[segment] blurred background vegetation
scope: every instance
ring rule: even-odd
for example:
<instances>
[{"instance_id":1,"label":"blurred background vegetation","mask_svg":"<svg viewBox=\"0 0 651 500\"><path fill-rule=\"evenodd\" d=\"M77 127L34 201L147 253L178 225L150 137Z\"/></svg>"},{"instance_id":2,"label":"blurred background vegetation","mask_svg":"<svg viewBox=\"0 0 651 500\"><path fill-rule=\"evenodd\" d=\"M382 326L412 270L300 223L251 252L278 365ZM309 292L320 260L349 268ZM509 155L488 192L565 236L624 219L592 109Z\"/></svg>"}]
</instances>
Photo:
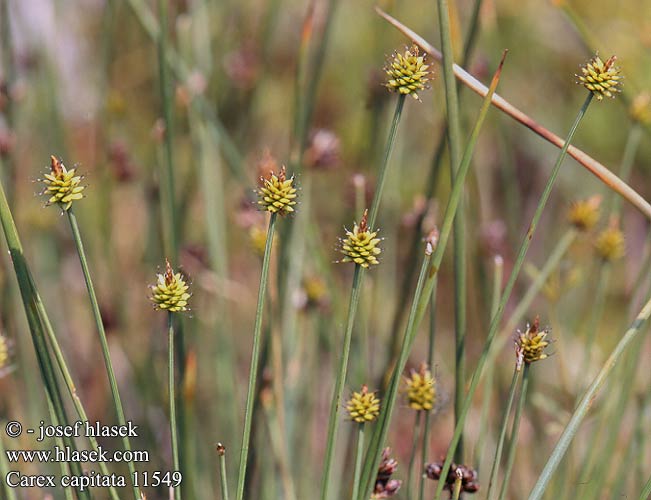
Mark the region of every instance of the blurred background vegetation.
<instances>
[{"instance_id":1,"label":"blurred background vegetation","mask_svg":"<svg viewBox=\"0 0 651 500\"><path fill-rule=\"evenodd\" d=\"M147 287L168 257L192 279L192 313L185 316L181 373L184 486L186 498L217 498L219 486L214 442L224 442L232 486L236 470L265 222L254 206L256 179L276 162L296 174L301 194L297 212L280 230L275 257L289 240L294 246L273 263L264 338L281 341L280 359L265 353L254 430L250 498L285 498L288 480L300 499L318 495L328 411L353 268L335 264L337 238L368 206L396 97L382 88L384 57L409 41L373 12L374 1L302 0L180 0L169 3L168 58L171 74L168 101L162 97L156 2L83 0L66 2L0 0L2 59L0 95L0 149L3 183L30 265L91 420L114 422L109 390L73 240L57 206L45 208L39 181L53 153L85 175L86 198L76 204L127 417L139 425L141 434L131 445L152 452L146 470L171 469L167 408L165 320L149 304ZM570 159L566 160L506 313L508 318L569 226L565 216L572 201L598 194L604 196L603 216L594 231L579 234L516 327L522 328L537 315L552 329L554 355L536 367L520 432L519 452L507 498L523 498L530 490L581 393L626 328L648 292L648 221L625 201L621 215L627 255L608 265L594 253L597 232L607 226L611 195L588 171ZM505 47L510 51L498 93L542 124L563 137L586 93L574 83L579 66L597 50L603 58L617 54L627 98L593 103L573 143L618 173L633 126L627 102L651 86L651 13L648 0L481 1L476 45L466 69L487 83ZM406 103L378 222L383 240L382 264L368 273L355 333L346 394L364 383L381 390L398 306L409 307L413 286L403 287L412 236L440 223L450 187L446 155L437 176L433 199L424 198L434 154L446 120L441 68L435 64L431 90ZM502 257L507 275L558 150L498 111L492 110L483 129L466 186L468 277L468 366L472 369L482 349L489 322L495 257ZM648 359L651 346L641 340L623 366L640 366L631 374L622 370L598 399L548 492L551 498L637 497L651 467ZM5 250L0 261L0 331L12 345L11 367L0 379L0 417L36 424L48 414L11 264ZM512 331L503 331L491 367L491 385L482 384L466 427L465 462L479 471L482 488L486 484L513 363ZM442 266L437 293L435 363L438 404L432 422L430 461L444 457L453 428L454 361L452 251ZM435 1L379 1L379 5L436 46L440 46ZM166 154L163 123L164 103L171 107L177 255L165 244L162 183ZM398 476L404 479L412 443L413 413L403 401L394 417L388 442L400 464ZM644 128L633 161L629 185L650 200L651 133ZM458 61L475 1L450 1L453 44ZM335 482L346 497L353 444L351 424L342 424ZM467 137L481 102L474 93L461 91L463 138ZM580 471L593 452L598 458L585 477L607 476L598 493L579 483ZM428 321L412 349L411 368L426 360ZM612 450L595 437L604 425L618 437ZM590 360L583 364L589 335L596 340ZM148 490L148 498L166 498L165 491ZM49 470L50 464L32 464L24 470ZM629 390L622 406L617 396Z\"/></svg>"}]
</instances>

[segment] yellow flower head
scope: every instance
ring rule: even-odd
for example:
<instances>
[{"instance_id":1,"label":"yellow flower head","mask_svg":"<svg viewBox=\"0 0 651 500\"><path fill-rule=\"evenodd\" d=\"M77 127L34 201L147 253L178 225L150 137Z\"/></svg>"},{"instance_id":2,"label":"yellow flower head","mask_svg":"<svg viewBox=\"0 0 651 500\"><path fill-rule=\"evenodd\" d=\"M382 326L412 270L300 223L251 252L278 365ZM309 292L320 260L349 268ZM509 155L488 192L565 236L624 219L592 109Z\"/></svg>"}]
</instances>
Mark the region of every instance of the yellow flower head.
<instances>
[{"instance_id":1,"label":"yellow flower head","mask_svg":"<svg viewBox=\"0 0 651 500\"><path fill-rule=\"evenodd\" d=\"M571 205L567 216L568 220L574 227L580 231L590 231L599 220L599 209L601 201L601 197L596 195L587 199L575 201Z\"/></svg>"},{"instance_id":2,"label":"yellow flower head","mask_svg":"<svg viewBox=\"0 0 651 500\"><path fill-rule=\"evenodd\" d=\"M651 93L647 92L638 94L634 99L630 107L630 115L633 120L643 125L651 125Z\"/></svg>"},{"instance_id":3,"label":"yellow flower head","mask_svg":"<svg viewBox=\"0 0 651 500\"><path fill-rule=\"evenodd\" d=\"M581 74L577 75L578 83L584 86L587 90L591 91L596 98L601 101L604 97L614 98L616 93L620 92L619 86L623 77L620 74L620 68L615 65L616 60L616 56L612 56L604 63L597 54L587 63L581 67Z\"/></svg>"},{"instance_id":4,"label":"yellow flower head","mask_svg":"<svg viewBox=\"0 0 651 500\"><path fill-rule=\"evenodd\" d=\"M150 286L151 294L150 299L154 304L155 308L165 310L172 312L184 312L188 310L188 301L191 295L188 291L189 287L181 273L174 273L170 263L166 259L166 269L164 273L157 275L158 278L156 284Z\"/></svg>"},{"instance_id":5,"label":"yellow flower head","mask_svg":"<svg viewBox=\"0 0 651 500\"><path fill-rule=\"evenodd\" d=\"M540 330L539 319L537 316L532 325L528 324L525 333L518 330L516 334L515 343L518 366L523 362L528 364L545 359L549 356L544 351L550 342L547 338L549 331L547 328Z\"/></svg>"},{"instance_id":6,"label":"yellow flower head","mask_svg":"<svg viewBox=\"0 0 651 500\"><path fill-rule=\"evenodd\" d=\"M407 386L407 396L409 407L418 411L431 411L434 407L436 396L435 380L428 368L426 363L422 363L417 371L412 369L410 375L406 380Z\"/></svg>"},{"instance_id":7,"label":"yellow flower head","mask_svg":"<svg viewBox=\"0 0 651 500\"><path fill-rule=\"evenodd\" d=\"M350 419L358 423L365 423L373 421L378 417L380 408L380 400L376 397L374 392L369 392L367 386L364 384L359 392L354 392L348 401L346 407Z\"/></svg>"},{"instance_id":8,"label":"yellow flower head","mask_svg":"<svg viewBox=\"0 0 651 500\"><path fill-rule=\"evenodd\" d=\"M431 78L431 73L430 66L425 63L426 54L420 55L418 45L414 45L410 48L406 48L404 54L395 51L387 62L384 68L389 80L384 84L390 91L397 92L403 95L407 95L411 94L415 99L419 99L417 92L428 88L428 83Z\"/></svg>"},{"instance_id":9,"label":"yellow flower head","mask_svg":"<svg viewBox=\"0 0 651 500\"><path fill-rule=\"evenodd\" d=\"M372 231L368 226L368 211L366 210L359 224L355 224L352 231L346 230L346 237L340 240L340 251L345 257L339 262L353 262L365 268L370 266L379 264L377 257L382 251L378 246L381 240L377 235L377 231Z\"/></svg>"},{"instance_id":10,"label":"yellow flower head","mask_svg":"<svg viewBox=\"0 0 651 500\"><path fill-rule=\"evenodd\" d=\"M266 177L260 177L261 184L257 192L259 198L258 203L262 210L278 214L283 216L294 211L294 207L296 204L297 191L294 185L294 177L287 179L284 165L277 176L273 171Z\"/></svg>"},{"instance_id":11,"label":"yellow flower head","mask_svg":"<svg viewBox=\"0 0 651 500\"><path fill-rule=\"evenodd\" d=\"M604 229L597 237L595 244L596 252L603 260L611 262L616 261L625 255L625 245L624 236L616 221L612 221L608 228Z\"/></svg>"},{"instance_id":12,"label":"yellow flower head","mask_svg":"<svg viewBox=\"0 0 651 500\"><path fill-rule=\"evenodd\" d=\"M82 176L75 175L75 168L68 170L62 162L54 156L51 156L51 172L44 175L44 179L39 179L46 185L41 194L49 196L47 205L57 203L66 211L70 209L72 202L83 198L83 191L85 187L81 185Z\"/></svg>"},{"instance_id":13,"label":"yellow flower head","mask_svg":"<svg viewBox=\"0 0 651 500\"><path fill-rule=\"evenodd\" d=\"M7 366L9 362L10 356L9 344L7 339L4 335L0 334L0 373L4 371Z\"/></svg>"}]
</instances>

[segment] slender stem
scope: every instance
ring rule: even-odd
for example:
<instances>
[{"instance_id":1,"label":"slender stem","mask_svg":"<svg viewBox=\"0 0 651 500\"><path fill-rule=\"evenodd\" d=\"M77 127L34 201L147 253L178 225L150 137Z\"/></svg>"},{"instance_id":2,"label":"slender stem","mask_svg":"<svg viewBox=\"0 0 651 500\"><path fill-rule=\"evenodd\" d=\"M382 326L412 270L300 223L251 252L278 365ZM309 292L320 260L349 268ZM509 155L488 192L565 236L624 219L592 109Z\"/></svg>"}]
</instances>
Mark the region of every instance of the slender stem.
<instances>
[{"instance_id":1,"label":"slender stem","mask_svg":"<svg viewBox=\"0 0 651 500\"><path fill-rule=\"evenodd\" d=\"M610 355L588 389L587 389L559 439L543 470L529 496L529 500L539 500L543 495L552 476L565 454L581 423L587 414L595 399L599 390L609 375L616 363L628 346L635 338L651 314L651 301L649 299Z\"/></svg>"},{"instance_id":2,"label":"slender stem","mask_svg":"<svg viewBox=\"0 0 651 500\"><path fill-rule=\"evenodd\" d=\"M82 269L100 342L102 353L107 374L114 406L118 420L119 426L126 426L126 421L124 411L111 359L110 352L99 305L91 277L86 255L83 244L78 223L72 207L66 212L67 214ZM130 439L126 436L122 438L123 447L127 451L131 451ZM140 499L140 493L139 488L134 485L132 489L135 498ZM128 464L130 474L133 476L135 472L135 468L134 463L130 461Z\"/></svg>"},{"instance_id":3,"label":"slender stem","mask_svg":"<svg viewBox=\"0 0 651 500\"><path fill-rule=\"evenodd\" d=\"M409 461L407 475L406 498L412 498L413 476L413 471L416 460L421 424L421 413L425 413L425 419L427 416L427 412L417 411L415 413L415 420L413 429L412 444Z\"/></svg>"},{"instance_id":4,"label":"slender stem","mask_svg":"<svg viewBox=\"0 0 651 500\"><path fill-rule=\"evenodd\" d=\"M454 486L451 497L451 500L459 500L461 492L462 486L462 476L459 474L457 474L457 478L455 479Z\"/></svg>"},{"instance_id":5,"label":"slender stem","mask_svg":"<svg viewBox=\"0 0 651 500\"><path fill-rule=\"evenodd\" d=\"M466 323L466 264L464 203L462 195L454 221L454 270L455 292L454 302L455 320L455 389L454 404L455 424L458 420L465 392L465 349ZM453 68L453 51L450 32L448 0L437 0L440 36L441 40L443 74L444 78L447 115L451 178L454 182L459 163L461 152L461 130L457 89ZM458 463L463 463L463 437L460 438L455 458Z\"/></svg>"},{"instance_id":6,"label":"slender stem","mask_svg":"<svg viewBox=\"0 0 651 500\"><path fill-rule=\"evenodd\" d=\"M591 292L589 321L587 327L583 365L581 373L586 373L590 363L595 340L598 328L601 322L602 315L606 301L611 268L610 263L604 261L600 267L596 288Z\"/></svg>"},{"instance_id":7,"label":"slender stem","mask_svg":"<svg viewBox=\"0 0 651 500\"><path fill-rule=\"evenodd\" d=\"M158 46L159 79L164 125L164 147L165 155L164 168L162 174L163 220L164 244L165 255L170 256L174 261L178 260L178 227L175 193L173 142L173 118L172 113L173 99L171 93L171 82L167 63L168 37L167 33L168 29L167 0L159 0L158 5L160 21L160 27L157 40Z\"/></svg>"},{"instance_id":8,"label":"slender stem","mask_svg":"<svg viewBox=\"0 0 651 500\"><path fill-rule=\"evenodd\" d=\"M619 173L620 178L625 182L628 182L630 177L631 173L640 144L643 131L642 126L636 122L632 126L629 132L625 146ZM614 192L611 192L610 197L610 210L612 215L619 215L621 211L622 201L621 197L616 196Z\"/></svg>"},{"instance_id":9,"label":"slender stem","mask_svg":"<svg viewBox=\"0 0 651 500\"><path fill-rule=\"evenodd\" d=\"M424 495L425 483L426 477L423 470L428 461L429 439L431 419L431 415L428 411L424 417L424 423L421 447L421 459L419 473L419 492L418 496L419 500L424 500ZM429 327L428 350L428 356L427 360L430 370L434 363L434 353L436 326L436 297L437 287L435 286L430 297L430 316Z\"/></svg>"},{"instance_id":10,"label":"slender stem","mask_svg":"<svg viewBox=\"0 0 651 500\"><path fill-rule=\"evenodd\" d=\"M174 334L174 324L173 313L168 312L167 324L168 328L168 392L170 412L170 425L173 463L174 471L180 471L179 458L178 433L176 411L175 371ZM181 493L180 488L174 488L174 499L181 500Z\"/></svg>"},{"instance_id":11,"label":"slender stem","mask_svg":"<svg viewBox=\"0 0 651 500\"><path fill-rule=\"evenodd\" d=\"M24 308L39 368L47 396L59 423L63 425L69 424L60 388L48 349L43 325L46 320L43 304L24 256L23 250L11 211L9 207L1 177L0 180L0 220L19 287ZM80 462L71 461L69 466L74 475L82 474ZM64 444L72 450L76 450L75 441L68 437L63 437ZM90 493L86 490L78 489L78 497L83 498L90 498Z\"/></svg>"},{"instance_id":12,"label":"slender stem","mask_svg":"<svg viewBox=\"0 0 651 500\"><path fill-rule=\"evenodd\" d=\"M377 426L370 445L363 475L363 482L365 489L360 496L364 500L370 496L374 475L381 459L381 452L388 430L399 385L401 375L405 367L418 327L424 316L436 283L438 272L452 228L453 220L459 205L465 179L468 172L474 149L482 126L490 105L490 98L497 87L506 55L504 51L500 64L493 77L489 91L481 106L478 117L467 144L447 205L438 243L434 252L433 256L426 252L416 288L400 352L391 379L390 386L385 397Z\"/></svg>"},{"instance_id":13,"label":"slender stem","mask_svg":"<svg viewBox=\"0 0 651 500\"><path fill-rule=\"evenodd\" d=\"M523 410L525 405L527 392L530 378L530 364L525 364L524 369L519 400L514 417L511 434L504 477L499 499L500 500L504 500L506 496L517 450L517 446L519 427Z\"/></svg>"},{"instance_id":14,"label":"slender stem","mask_svg":"<svg viewBox=\"0 0 651 500\"><path fill-rule=\"evenodd\" d=\"M506 407L505 407L496 449L492 467L486 496L487 500L492 500L493 487L496 486L505 438L510 414L515 395L520 370L519 370L516 363L511 383Z\"/></svg>"},{"instance_id":15,"label":"slender stem","mask_svg":"<svg viewBox=\"0 0 651 500\"><path fill-rule=\"evenodd\" d=\"M638 500L649 500L651 497L651 475L645 484L639 497Z\"/></svg>"},{"instance_id":16,"label":"slender stem","mask_svg":"<svg viewBox=\"0 0 651 500\"><path fill-rule=\"evenodd\" d=\"M353 489L352 493L351 500L356 500L358 496L360 487L361 471L362 461L364 453L364 423L360 423L358 426L358 435L356 455L355 460L355 464L353 485Z\"/></svg>"},{"instance_id":17,"label":"slender stem","mask_svg":"<svg viewBox=\"0 0 651 500\"><path fill-rule=\"evenodd\" d=\"M472 399L476 390L494 338L497 332L507 303L523 264L534 234L552 190L555 181L567 152L570 143L592 99L593 95L589 92L568 134L567 138L549 177L527 232L522 242L515 262L504 290L496 313L492 319L484 348L472 377L457 427L455 429L441 473L441 477L447 477L456 447L459 441L464 423L472 403ZM439 481L437 486L436 499L441 500L444 481Z\"/></svg>"},{"instance_id":18,"label":"slender stem","mask_svg":"<svg viewBox=\"0 0 651 500\"><path fill-rule=\"evenodd\" d=\"M6 478L10 471L2 438L0 438L0 473L2 478ZM4 492L4 498L7 500L17 500L15 489L9 486L6 481L2 480L2 489ZM5 427L6 423L3 419L0 423L2 429L6 428Z\"/></svg>"},{"instance_id":19,"label":"slender stem","mask_svg":"<svg viewBox=\"0 0 651 500\"><path fill-rule=\"evenodd\" d=\"M383 158L378 171L378 175L375 190L375 192L369 212L368 220L370 228L374 228L384 186L386 178L386 172L390 157L392 151L395 143L398 125L400 120L405 100L406 95L400 95L397 101L385 149Z\"/></svg>"},{"instance_id":20,"label":"slender stem","mask_svg":"<svg viewBox=\"0 0 651 500\"><path fill-rule=\"evenodd\" d=\"M221 500L229 500L228 486L228 482L226 470L226 464L225 449L222 449L220 453L218 449L220 467L219 468L220 480L221 496Z\"/></svg>"},{"instance_id":21,"label":"slender stem","mask_svg":"<svg viewBox=\"0 0 651 500\"><path fill-rule=\"evenodd\" d=\"M330 407L325 460L320 500L327 500L330 483L330 475L333 461L339 421L339 409L341 404L346 376L354 323L357 309L359 303L360 293L364 269L356 263L355 268L352 285L345 333L343 341L342 350L339 367Z\"/></svg>"},{"instance_id":22,"label":"slender stem","mask_svg":"<svg viewBox=\"0 0 651 500\"><path fill-rule=\"evenodd\" d=\"M260 354L260 343L262 328L262 321L268 280L270 259L276 222L277 214L273 213L270 218L267 234L260 281L253 338L253 343L245 412L245 417L239 468L237 491L236 496L237 500L242 500L244 493L244 489L251 430L253 410L253 406L255 395L256 375L258 371L258 367Z\"/></svg>"},{"instance_id":23,"label":"slender stem","mask_svg":"<svg viewBox=\"0 0 651 500\"><path fill-rule=\"evenodd\" d=\"M573 146L569 146L566 153L588 170L610 189L618 193L642 213L646 218L651 219L651 204L647 201L629 185L624 182L605 166L581 150ZM491 97L493 105L544 139L560 149L564 147L564 141L558 136L538 123L500 96L496 94ZM380 9L376 7L378 14L421 47L435 59L441 62L442 56L440 52L419 35ZM454 65L455 76L465 85L482 97L487 95L488 88L458 65Z\"/></svg>"},{"instance_id":24,"label":"slender stem","mask_svg":"<svg viewBox=\"0 0 651 500\"><path fill-rule=\"evenodd\" d=\"M553 271L557 269L559 264L575 240L578 234L575 229L570 228L564 234L552 250L547 260L526 291L515 307L502 331L509 333L513 332L523 318L536 297L547 281ZM504 346L511 338L506 336L496 340L490 354L488 365L489 367L494 365L496 357L501 353ZM494 317L496 308L491 316Z\"/></svg>"}]
</instances>

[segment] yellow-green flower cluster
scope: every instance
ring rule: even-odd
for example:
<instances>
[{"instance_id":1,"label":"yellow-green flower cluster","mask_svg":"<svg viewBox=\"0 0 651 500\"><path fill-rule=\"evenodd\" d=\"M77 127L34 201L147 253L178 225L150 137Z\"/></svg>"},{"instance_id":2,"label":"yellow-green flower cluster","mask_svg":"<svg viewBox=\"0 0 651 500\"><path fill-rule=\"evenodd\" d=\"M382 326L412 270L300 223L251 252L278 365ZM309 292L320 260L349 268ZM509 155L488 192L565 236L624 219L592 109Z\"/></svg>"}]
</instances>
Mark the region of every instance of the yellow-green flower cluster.
<instances>
[{"instance_id":1,"label":"yellow-green flower cluster","mask_svg":"<svg viewBox=\"0 0 651 500\"><path fill-rule=\"evenodd\" d=\"M419 99L417 92L426 89L431 75L430 66L425 63L425 54L419 55L419 47L413 44L412 48L407 48L403 54L396 51L387 62L385 69L388 79L385 85L390 91L394 91L404 95L412 95L415 99Z\"/></svg>"},{"instance_id":2,"label":"yellow-green flower cluster","mask_svg":"<svg viewBox=\"0 0 651 500\"><path fill-rule=\"evenodd\" d=\"M643 125L651 125L651 93L645 92L637 95L633 100L630 107L630 115L633 120Z\"/></svg>"},{"instance_id":3,"label":"yellow-green flower cluster","mask_svg":"<svg viewBox=\"0 0 651 500\"><path fill-rule=\"evenodd\" d=\"M346 407L350 419L358 423L365 423L373 421L378 417L380 408L380 400L376 397L374 392L369 392L367 386L364 384L359 392L354 392L348 401Z\"/></svg>"},{"instance_id":4,"label":"yellow-green flower cluster","mask_svg":"<svg viewBox=\"0 0 651 500\"><path fill-rule=\"evenodd\" d=\"M547 328L540 330L539 321L537 317L532 324L528 325L525 332L517 331L515 342L516 346L516 352L518 356L518 363L524 362L528 364L545 359L549 356L544 352L546 348L550 343L547 339L549 332Z\"/></svg>"},{"instance_id":5,"label":"yellow-green flower cluster","mask_svg":"<svg viewBox=\"0 0 651 500\"><path fill-rule=\"evenodd\" d=\"M297 190L294 186L294 177L287 179L286 176L285 167L282 167L278 175L272 172L266 177L260 177L261 184L257 192L259 197L258 204L262 210L278 214L283 216L294 211L294 205L296 205Z\"/></svg>"},{"instance_id":6,"label":"yellow-green flower cluster","mask_svg":"<svg viewBox=\"0 0 651 500\"><path fill-rule=\"evenodd\" d=\"M611 224L608 228L604 229L597 237L595 244L595 248L597 253L603 260L611 262L615 261L623 257L625 251L624 236L617 224Z\"/></svg>"},{"instance_id":7,"label":"yellow-green flower cluster","mask_svg":"<svg viewBox=\"0 0 651 500\"><path fill-rule=\"evenodd\" d=\"M76 173L74 168L68 170L62 162L54 156L51 156L51 172L44 175L42 182L46 185L42 193L49 196L47 204L49 205L57 203L66 211L70 209L72 202L83 198L83 191L85 187L81 185L82 176L75 175Z\"/></svg>"},{"instance_id":8,"label":"yellow-green flower cluster","mask_svg":"<svg viewBox=\"0 0 651 500\"><path fill-rule=\"evenodd\" d=\"M0 371L1 373L8 364L9 360L9 347L7 339L4 335L0 334Z\"/></svg>"},{"instance_id":9,"label":"yellow-green flower cluster","mask_svg":"<svg viewBox=\"0 0 651 500\"><path fill-rule=\"evenodd\" d=\"M418 371L412 370L406 381L407 385L407 394L408 404L410 408L419 411L431 411L434 407L436 396L435 380L427 366L424 362L420 367Z\"/></svg>"},{"instance_id":10,"label":"yellow-green flower cluster","mask_svg":"<svg viewBox=\"0 0 651 500\"><path fill-rule=\"evenodd\" d=\"M597 195L584 200L578 200L572 203L568 212L568 220L577 230L585 232L591 230L599 220L599 209L601 201L601 197Z\"/></svg>"},{"instance_id":11,"label":"yellow-green flower cluster","mask_svg":"<svg viewBox=\"0 0 651 500\"><path fill-rule=\"evenodd\" d=\"M156 284L150 286L151 294L150 299L154 304L157 309L166 310L170 312L184 312L188 310L188 301L191 295L188 291L189 287L181 273L175 273L172 268L170 263L166 260L166 269L164 273L158 274L158 278Z\"/></svg>"},{"instance_id":12,"label":"yellow-green flower cluster","mask_svg":"<svg viewBox=\"0 0 651 500\"><path fill-rule=\"evenodd\" d=\"M593 93L597 100L602 100L604 96L614 98L616 93L621 91L617 88L621 83L620 67L615 66L616 56L612 56L605 63L597 54L587 63L581 67L581 74L577 75L580 84Z\"/></svg>"},{"instance_id":13,"label":"yellow-green flower cluster","mask_svg":"<svg viewBox=\"0 0 651 500\"><path fill-rule=\"evenodd\" d=\"M340 262L352 262L368 269L370 265L375 265L379 264L377 257L382 251L378 246L381 240L377 235L377 231L370 230L368 226L368 211L365 211L363 216L359 224L355 224L352 231L346 230L346 237L340 240L340 252L345 256Z\"/></svg>"}]
</instances>

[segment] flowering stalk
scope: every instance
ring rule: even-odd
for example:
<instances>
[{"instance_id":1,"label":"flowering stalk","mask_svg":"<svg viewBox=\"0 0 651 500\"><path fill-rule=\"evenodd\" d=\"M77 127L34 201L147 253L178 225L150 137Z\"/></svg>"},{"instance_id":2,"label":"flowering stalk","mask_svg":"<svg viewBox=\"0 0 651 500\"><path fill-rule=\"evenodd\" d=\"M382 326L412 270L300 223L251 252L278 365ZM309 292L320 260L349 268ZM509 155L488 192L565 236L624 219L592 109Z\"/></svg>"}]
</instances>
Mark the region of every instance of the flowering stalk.
<instances>
[{"instance_id":1,"label":"flowering stalk","mask_svg":"<svg viewBox=\"0 0 651 500\"><path fill-rule=\"evenodd\" d=\"M651 219L651 204L647 201L629 185L623 181L605 166L578 148L570 145L567 150L567 154L588 170L610 189L618 193L644 215L647 219ZM492 96L492 104L503 112L558 148L562 150L565 144L563 139L544 127L500 96L496 94ZM436 60L441 61L442 57L440 52L423 38L405 25L376 7L376 12L391 24L421 47ZM457 79L481 96L487 96L488 88L459 66L455 64L453 69Z\"/></svg>"},{"instance_id":2,"label":"flowering stalk","mask_svg":"<svg viewBox=\"0 0 651 500\"><path fill-rule=\"evenodd\" d=\"M353 480L353 489L351 499L356 500L359 493L360 486L361 470L362 461L364 453L364 423L358 423L357 426L357 433L358 435L356 452L355 459L355 464Z\"/></svg>"},{"instance_id":3,"label":"flowering stalk","mask_svg":"<svg viewBox=\"0 0 651 500\"><path fill-rule=\"evenodd\" d=\"M228 485L227 481L226 466L226 461L225 457L226 449L222 443L218 443L216 446L216 450L219 456L220 468L219 467L220 483L222 500L229 500Z\"/></svg>"},{"instance_id":4,"label":"flowering stalk","mask_svg":"<svg viewBox=\"0 0 651 500\"><path fill-rule=\"evenodd\" d=\"M622 337L581 399L559 439L546 464L528 498L530 500L540 500L546 489L553 474L563 458L581 423L587 414L595 399L598 392L621 356L626 349L636 337L651 315L651 298L643 307L626 332Z\"/></svg>"},{"instance_id":5,"label":"flowering stalk","mask_svg":"<svg viewBox=\"0 0 651 500\"><path fill-rule=\"evenodd\" d=\"M119 425L123 426L127 424L117 382L114 371L99 305L91 277L85 252L83 245L77 219L71 207L66 212L70 225L80 262L85 281L98 334L105 366L108 378L115 411L117 416ZM131 451L130 439L126 436L122 438L123 447L127 451ZM135 475L135 468L134 463L130 461L128 465L131 476ZM134 485L133 492L136 499L140 499L140 492L138 487Z\"/></svg>"},{"instance_id":6,"label":"flowering stalk","mask_svg":"<svg viewBox=\"0 0 651 500\"><path fill-rule=\"evenodd\" d=\"M505 440L509 417L514 399L517 385L517 381L519 377L520 371L517 363L516 363L511 383L510 385L507 403L504 410L503 418L501 423L500 430L491 471L486 497L487 500L492 500L493 487L496 485L499 471L499 466L501 461L504 442Z\"/></svg>"},{"instance_id":7,"label":"flowering stalk","mask_svg":"<svg viewBox=\"0 0 651 500\"><path fill-rule=\"evenodd\" d=\"M419 441L421 422L421 411L415 413L415 419L413 429L412 443L407 473L406 498L412 498L411 494L412 488L414 466L416 462L416 458ZM424 413L424 418L428 417L428 413Z\"/></svg>"},{"instance_id":8,"label":"flowering stalk","mask_svg":"<svg viewBox=\"0 0 651 500\"><path fill-rule=\"evenodd\" d=\"M47 396L56 417L56 421L63 425L70 423L67 418L63 400L56 375L48 349L44 324L49 323L43 304L24 256L23 250L13 217L9 206L1 179L0 180L0 224L3 230L19 287L37 360ZM83 474L79 462L70 462L70 468L73 474ZM76 449L74 441L67 437L64 440L64 444L74 450ZM79 497L86 499L91 498L88 490L80 490Z\"/></svg>"},{"instance_id":9,"label":"flowering stalk","mask_svg":"<svg viewBox=\"0 0 651 500\"><path fill-rule=\"evenodd\" d=\"M264 302L268 282L270 259L273 240L275 232L275 226L278 213L271 213L268 227L261 273L253 337L253 343L245 412L245 416L241 449L236 499L243 500L248 455L250 442L253 411L253 404L255 396L256 375L258 371Z\"/></svg>"},{"instance_id":10,"label":"flowering stalk","mask_svg":"<svg viewBox=\"0 0 651 500\"><path fill-rule=\"evenodd\" d=\"M522 242L515 262L504 290L496 313L493 317L490 325L485 345L471 380L457 426L454 432L443 467L442 476L447 475L461 434L464 423L470 407L495 336L498 330L507 303L523 264L534 234L552 190L555 181L567 152L570 143L594 95L589 92L568 134L567 138L554 166L542 194L528 230ZM442 499L443 484L439 481L435 498L438 500Z\"/></svg>"},{"instance_id":11,"label":"flowering stalk","mask_svg":"<svg viewBox=\"0 0 651 500\"><path fill-rule=\"evenodd\" d=\"M483 102L476 122L469 139L451 191L440 232L440 236L435 249L432 243L428 242L410 310L409 317L398 358L391 379L376 429L367 454L362 480L364 488L360 495L361 500L369 498L372 487L372 478L380 462L382 449L387 433L397 395L400 377L404 369L420 323L424 316L437 280L438 271L452 228L454 217L460 201L465 179L469 169L476 142L490 105L490 99L497 87L506 55L504 51L499 67L495 73L487 96Z\"/></svg>"},{"instance_id":12,"label":"flowering stalk","mask_svg":"<svg viewBox=\"0 0 651 500\"><path fill-rule=\"evenodd\" d=\"M344 385L347 373L347 368L353 329L356 313L358 307L364 271L364 267L359 264L355 264L355 268L349 302L348 313L339 367L330 406L329 418L323 476L320 496L321 500L327 500L330 483L330 477L339 421L339 415L338 415L343 393Z\"/></svg>"},{"instance_id":13,"label":"flowering stalk","mask_svg":"<svg viewBox=\"0 0 651 500\"><path fill-rule=\"evenodd\" d=\"M518 405L517 405L512 426L511 434L504 476L502 486L500 493L499 500L503 500L505 499L516 455L519 427L528 389L530 378L530 364L525 364L524 368Z\"/></svg>"},{"instance_id":14,"label":"flowering stalk","mask_svg":"<svg viewBox=\"0 0 651 500\"><path fill-rule=\"evenodd\" d=\"M168 341L168 392L170 419L170 427L172 451L173 465L175 472L180 470L179 456L178 433L176 405L175 376L174 321L173 316L173 312L169 311L167 315ZM180 487L174 487L173 499L181 500L181 492Z\"/></svg>"}]
</instances>

